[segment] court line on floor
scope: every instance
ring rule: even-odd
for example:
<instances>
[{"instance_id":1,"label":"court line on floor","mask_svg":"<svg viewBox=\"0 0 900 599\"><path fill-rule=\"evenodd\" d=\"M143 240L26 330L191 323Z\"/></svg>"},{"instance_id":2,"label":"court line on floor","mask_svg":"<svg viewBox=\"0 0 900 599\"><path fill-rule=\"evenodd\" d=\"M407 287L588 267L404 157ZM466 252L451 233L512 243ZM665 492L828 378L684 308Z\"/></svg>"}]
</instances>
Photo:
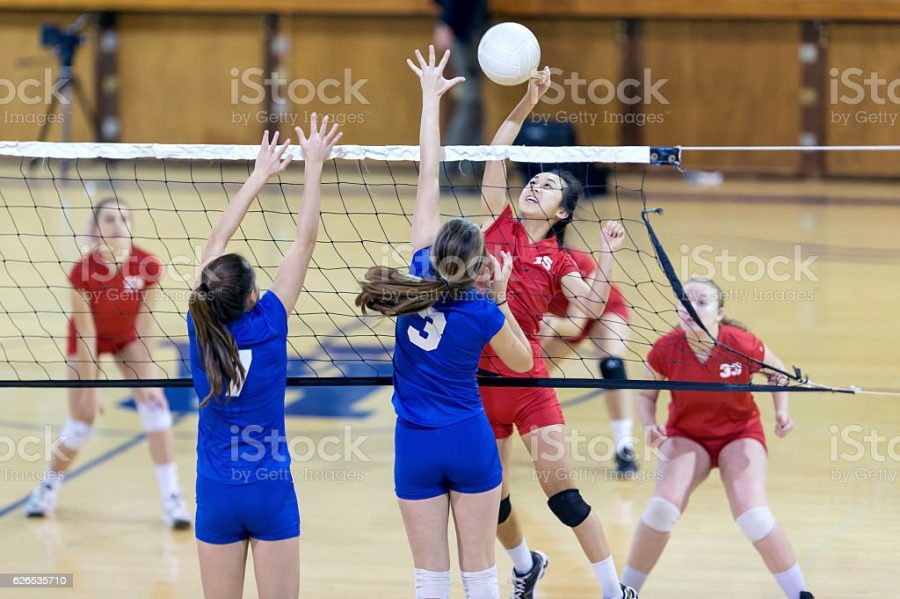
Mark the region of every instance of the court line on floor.
<instances>
[{"instance_id":1,"label":"court line on floor","mask_svg":"<svg viewBox=\"0 0 900 599\"><path fill-rule=\"evenodd\" d=\"M70 481L117 456L143 441L146 437L147 433L142 431L126 441L92 459L90 461L68 473L65 477L66 481ZM1 508L0 509L0 519L24 505L27 501L30 495L29 494ZM173 427L177 425L180 420L184 418L184 414L175 414L173 420Z\"/></svg>"}]
</instances>

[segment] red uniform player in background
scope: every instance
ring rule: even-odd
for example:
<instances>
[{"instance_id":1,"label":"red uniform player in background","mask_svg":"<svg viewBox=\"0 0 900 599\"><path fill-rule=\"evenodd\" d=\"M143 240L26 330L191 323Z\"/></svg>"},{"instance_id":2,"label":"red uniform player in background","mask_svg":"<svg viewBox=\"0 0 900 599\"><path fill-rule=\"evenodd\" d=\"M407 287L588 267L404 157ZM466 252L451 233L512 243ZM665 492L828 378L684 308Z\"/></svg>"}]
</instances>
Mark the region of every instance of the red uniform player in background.
<instances>
[{"instance_id":1,"label":"red uniform player in background","mask_svg":"<svg viewBox=\"0 0 900 599\"><path fill-rule=\"evenodd\" d=\"M661 427L656 420L657 390L643 390L638 393L637 411L645 430L648 445L659 448L659 475L656 487L635 533L622 581L639 590L670 539L673 526L684 510L693 491L717 466L736 523L755 547L788 599L812 599L787 536L770 511L766 494L767 450L759 411L750 392L694 391L672 390L667 424ZM783 371L783 364L760 339L725 317L723 292L712 280L691 278L684 286L684 290L703 326L696 323L683 306L678 303L679 326L655 342L647 358L645 379L735 384L749 384L753 374L759 372L768 376L770 383L778 384L784 377L761 364ZM795 425L788 414L788 391L774 392L776 436L785 437Z\"/></svg>"},{"instance_id":2,"label":"red uniform player in background","mask_svg":"<svg viewBox=\"0 0 900 599\"><path fill-rule=\"evenodd\" d=\"M150 348L153 331L152 309L155 297L153 289L165 273L160 259L132 244L132 223L127 205L119 199L107 198L97 203L92 209L88 233L88 254L70 270L72 313L68 324L67 359L69 378L88 382L98 378L100 356L111 353L124 379L155 379L166 377L153 359ZM171 414L166 397L160 388L139 387L132 390L136 406L146 432L162 498L162 516L167 525L177 529L191 526L191 517L181 497L175 461ZM69 390L69 417L62 428L44 480L33 492L26 505L26 515L34 518L52 515L65 473L90 435L101 405L96 388L82 387Z\"/></svg>"}]
</instances>

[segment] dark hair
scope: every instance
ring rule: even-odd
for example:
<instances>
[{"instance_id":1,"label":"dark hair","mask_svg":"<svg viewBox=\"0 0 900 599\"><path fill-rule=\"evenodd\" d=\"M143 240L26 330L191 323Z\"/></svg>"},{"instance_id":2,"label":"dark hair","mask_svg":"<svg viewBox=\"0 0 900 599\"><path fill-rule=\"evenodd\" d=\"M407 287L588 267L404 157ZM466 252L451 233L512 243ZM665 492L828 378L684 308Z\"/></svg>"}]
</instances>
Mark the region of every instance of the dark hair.
<instances>
[{"instance_id":1,"label":"dark hair","mask_svg":"<svg viewBox=\"0 0 900 599\"><path fill-rule=\"evenodd\" d=\"M565 232L568 225L573 221L578 202L583 194L583 187L579 179L569 171L560 169L556 169L548 171L558 176L562 184L562 198L559 207L567 212L567 216L554 223L547 235L547 238L555 236L560 247L564 247Z\"/></svg>"},{"instance_id":2,"label":"dark hair","mask_svg":"<svg viewBox=\"0 0 900 599\"><path fill-rule=\"evenodd\" d=\"M712 279L701 277L692 277L683 284L685 286L690 283L696 283L704 285L714 290L717 298L719 308L725 309L725 293L719 285ZM750 330L742 323L726 316L721 320L721 324L734 327L746 331Z\"/></svg>"},{"instance_id":3,"label":"dark hair","mask_svg":"<svg viewBox=\"0 0 900 599\"><path fill-rule=\"evenodd\" d=\"M229 382L229 388L226 392L226 400L230 399L230 383L242 385L247 373L240 361L238 347L226 325L240 318L246 311L248 297L255 288L255 271L245 258L234 253L222 255L213 260L203 269L199 286L193 290L189 302L189 311L193 321L198 345L211 390L199 405L202 409L212 397L218 397Z\"/></svg>"},{"instance_id":4,"label":"dark hair","mask_svg":"<svg viewBox=\"0 0 900 599\"><path fill-rule=\"evenodd\" d=\"M369 269L360 284L362 289L354 302L365 315L369 309L390 316L415 313L428 308L441 299L458 299L470 290L488 259L481 230L476 224L461 218L456 218L447 222L440 228L430 253L430 260L436 274L435 280L419 278L400 269L383 266L375 266Z\"/></svg>"}]
</instances>

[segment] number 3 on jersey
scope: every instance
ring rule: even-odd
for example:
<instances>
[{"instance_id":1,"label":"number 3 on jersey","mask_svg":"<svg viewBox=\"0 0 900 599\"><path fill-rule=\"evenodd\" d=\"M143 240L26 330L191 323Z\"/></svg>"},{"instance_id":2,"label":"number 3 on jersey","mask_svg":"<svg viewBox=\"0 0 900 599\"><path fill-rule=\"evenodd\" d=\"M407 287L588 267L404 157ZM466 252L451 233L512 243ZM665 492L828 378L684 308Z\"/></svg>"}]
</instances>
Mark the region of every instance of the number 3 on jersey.
<instances>
[{"instance_id":1,"label":"number 3 on jersey","mask_svg":"<svg viewBox=\"0 0 900 599\"><path fill-rule=\"evenodd\" d=\"M432 351L436 349L439 344L446 325L446 316L441 312L431 307L418 313L417 317L409 327L407 331L409 339L413 344L425 351Z\"/></svg>"}]
</instances>

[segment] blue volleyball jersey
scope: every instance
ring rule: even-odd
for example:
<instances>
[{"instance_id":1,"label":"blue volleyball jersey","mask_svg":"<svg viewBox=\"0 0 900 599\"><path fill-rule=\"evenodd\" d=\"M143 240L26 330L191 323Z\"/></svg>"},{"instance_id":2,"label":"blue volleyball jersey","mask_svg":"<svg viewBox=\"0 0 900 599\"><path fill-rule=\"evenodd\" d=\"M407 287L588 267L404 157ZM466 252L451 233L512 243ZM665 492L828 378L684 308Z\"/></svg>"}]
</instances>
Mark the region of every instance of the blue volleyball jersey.
<instances>
[{"instance_id":1,"label":"blue volleyball jersey","mask_svg":"<svg viewBox=\"0 0 900 599\"><path fill-rule=\"evenodd\" d=\"M417 314L401 316L397 318L393 367L394 396L393 402L397 415L402 419L423 427L436 427L450 425L484 411L476 380L478 363L483 349L500 330L506 318L493 301L473 289L465 298L437 302L434 306ZM430 259L430 248L422 248L414 255L409 273L423 278L434 279L435 275Z\"/></svg>"},{"instance_id":2,"label":"blue volleyball jersey","mask_svg":"<svg viewBox=\"0 0 900 599\"><path fill-rule=\"evenodd\" d=\"M290 460L285 435L285 400L287 361L287 313L279 298L273 292L266 292L251 311L227 326L236 341L247 375L241 389L232 391L231 399L224 402L225 392L218 398L211 398L208 404L199 410L199 425L197 445L197 475L222 483L241 484L290 477ZM202 356L197 344L194 324L188 314L191 369L195 391L201 400L209 393L209 385Z\"/></svg>"}]
</instances>

